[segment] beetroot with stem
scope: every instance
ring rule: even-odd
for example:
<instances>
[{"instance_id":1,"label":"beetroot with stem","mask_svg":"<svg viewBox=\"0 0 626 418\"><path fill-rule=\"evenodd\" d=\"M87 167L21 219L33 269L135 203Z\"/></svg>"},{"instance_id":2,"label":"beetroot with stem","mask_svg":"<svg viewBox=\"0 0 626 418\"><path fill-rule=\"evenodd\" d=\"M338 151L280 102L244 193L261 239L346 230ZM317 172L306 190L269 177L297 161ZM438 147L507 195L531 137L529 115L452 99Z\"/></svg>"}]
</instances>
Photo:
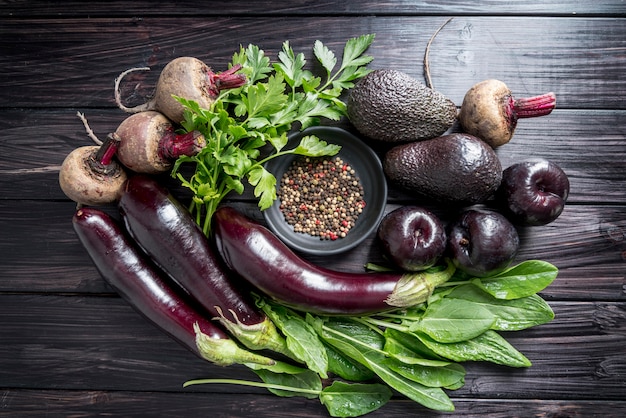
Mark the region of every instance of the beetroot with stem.
<instances>
[{"instance_id":1,"label":"beetroot with stem","mask_svg":"<svg viewBox=\"0 0 626 418\"><path fill-rule=\"evenodd\" d=\"M205 62L193 57L179 57L169 62L163 69L159 76L153 98L144 104L129 108L122 104L120 89L121 80L130 72L150 69L146 67L128 69L118 76L115 82L115 97L118 107L128 113L135 113L148 110L158 110L175 123L181 123L184 119L184 106L178 102L174 96L197 102L201 108L210 108L212 104L219 95L221 90L234 88L242 86L247 80L245 75L236 73L242 66L236 65L221 73L215 73Z\"/></svg>"},{"instance_id":2,"label":"beetroot with stem","mask_svg":"<svg viewBox=\"0 0 626 418\"><path fill-rule=\"evenodd\" d=\"M59 174L59 185L66 196L81 205L102 205L116 201L120 195L123 185L127 178L127 174L121 165L114 159L119 146L119 140L110 134L101 145L85 146L77 148L68 154L61 166Z\"/></svg>"},{"instance_id":3,"label":"beetroot with stem","mask_svg":"<svg viewBox=\"0 0 626 418\"><path fill-rule=\"evenodd\" d=\"M174 161L182 155L191 156L197 154L207 143L201 132L195 131L184 134L175 134L173 123L158 111L145 111L128 116L116 129L115 134L120 138L120 146L118 152L118 159L125 166L135 172L153 174L164 172L170 169Z\"/></svg>"},{"instance_id":4,"label":"beetroot with stem","mask_svg":"<svg viewBox=\"0 0 626 418\"><path fill-rule=\"evenodd\" d=\"M464 131L480 138L494 148L509 142L516 128L518 119L543 116L550 114L556 105L556 95L551 92L537 96L528 98L515 99L510 89L501 80L489 79L478 83L471 87L465 96L458 116L460 124Z\"/></svg>"}]
</instances>

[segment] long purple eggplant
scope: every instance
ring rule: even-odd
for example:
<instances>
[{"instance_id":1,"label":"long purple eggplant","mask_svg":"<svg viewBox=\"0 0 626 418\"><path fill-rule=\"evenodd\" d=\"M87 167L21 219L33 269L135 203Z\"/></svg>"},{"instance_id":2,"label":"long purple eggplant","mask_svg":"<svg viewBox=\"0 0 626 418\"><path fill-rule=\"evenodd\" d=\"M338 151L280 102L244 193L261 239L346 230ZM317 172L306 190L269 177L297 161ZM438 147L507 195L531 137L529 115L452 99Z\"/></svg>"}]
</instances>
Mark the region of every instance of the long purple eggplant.
<instances>
[{"instance_id":1,"label":"long purple eggplant","mask_svg":"<svg viewBox=\"0 0 626 418\"><path fill-rule=\"evenodd\" d=\"M344 315L367 314L413 305L426 301L435 287L447 281L454 272L454 266L450 262L445 269L436 272L398 273L355 273L334 271L315 265L300 257L290 249L268 229L232 208L226 206L218 209L214 215L213 231L217 249L229 268L266 294L281 303L299 310L313 313L331 315Z\"/></svg>"},{"instance_id":2,"label":"long purple eggplant","mask_svg":"<svg viewBox=\"0 0 626 418\"><path fill-rule=\"evenodd\" d=\"M122 228L107 214L97 209L85 207L77 210L73 217L73 227L78 237L102 277L119 293L122 298L147 319L160 329L200 357L219 365L254 363L269 365L274 364L274 360L248 351L239 347L217 323L208 319L187 300L184 295L171 286L160 276L161 272L135 247L131 239L126 236Z\"/></svg>"},{"instance_id":3,"label":"long purple eggplant","mask_svg":"<svg viewBox=\"0 0 626 418\"><path fill-rule=\"evenodd\" d=\"M279 334L274 325L254 303L249 296L236 287L211 246L210 242L182 204L172 196L166 188L149 176L137 175L128 179L121 196L118 206L127 230L133 238L158 266L222 323L232 335L249 348L254 349L269 349L286 355L290 355L283 337Z\"/></svg>"}]
</instances>

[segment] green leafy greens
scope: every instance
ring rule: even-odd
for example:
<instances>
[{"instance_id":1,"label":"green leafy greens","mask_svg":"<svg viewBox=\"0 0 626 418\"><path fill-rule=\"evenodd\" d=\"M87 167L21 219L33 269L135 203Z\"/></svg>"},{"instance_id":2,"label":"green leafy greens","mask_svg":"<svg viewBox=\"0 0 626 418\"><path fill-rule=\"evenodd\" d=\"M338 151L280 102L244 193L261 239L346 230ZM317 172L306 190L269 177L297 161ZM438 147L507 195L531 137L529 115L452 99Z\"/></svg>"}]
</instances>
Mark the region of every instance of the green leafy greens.
<instances>
[{"instance_id":1,"label":"green leafy greens","mask_svg":"<svg viewBox=\"0 0 626 418\"><path fill-rule=\"evenodd\" d=\"M232 192L243 193L245 180L251 185L261 211L269 208L276 198L276 178L263 167L268 160L287 154L293 154L314 157L334 155L341 149L339 145L329 144L314 136L305 136L296 147L287 150L288 134L297 126L302 130L321 123L321 119L338 120L346 114L346 105L340 97L344 90L353 86L354 82L369 72L366 66L374 58L364 54L374 39L373 33L348 40L344 46L342 59L338 69L336 55L318 40L314 43L313 53L325 72L324 77L318 77L305 68L306 62L304 53L295 53L287 40L283 43L277 62L273 63L258 46L241 47L233 56L230 67L240 65L240 72L247 76L246 84L237 88L223 91L209 110L202 108L195 102L180 97L176 99L185 106L185 118L181 125L186 132L197 130L205 136L207 144L198 155L180 157L174 165L171 174L194 193L190 210L205 234L209 235L212 215L224 197ZM195 167L194 173L186 176L181 168L184 163L192 163ZM264 154L267 144L272 150Z\"/></svg>"},{"instance_id":2,"label":"green leafy greens","mask_svg":"<svg viewBox=\"0 0 626 418\"><path fill-rule=\"evenodd\" d=\"M318 398L332 416L359 416L380 408L389 401L393 390L428 408L443 411L454 411L454 406L446 391L460 389L465 383L465 369L461 363L473 361L488 362L515 368L531 367L531 361L508 342L500 332L521 330L549 322L555 317L552 309L538 294L555 279L558 269L551 264L537 260L527 260L491 277L468 277L457 270L450 280L440 285L426 302L411 307L364 316L349 316L329 317L300 312L259 296L257 303L285 336L290 350L301 365L297 366L279 362L272 365L246 364L263 382L211 379L191 381L185 384L218 383L247 384L265 388L279 396L300 396L311 399ZM321 379L334 379L330 385Z\"/></svg>"}]
</instances>

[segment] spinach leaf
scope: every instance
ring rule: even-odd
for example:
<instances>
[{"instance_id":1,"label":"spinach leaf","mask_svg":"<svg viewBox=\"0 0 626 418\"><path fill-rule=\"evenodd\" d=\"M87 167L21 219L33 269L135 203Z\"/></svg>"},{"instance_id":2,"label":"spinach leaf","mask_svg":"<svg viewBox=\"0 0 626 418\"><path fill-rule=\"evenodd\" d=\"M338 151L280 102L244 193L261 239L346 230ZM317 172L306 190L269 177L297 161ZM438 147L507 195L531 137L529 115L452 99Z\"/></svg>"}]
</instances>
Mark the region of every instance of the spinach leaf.
<instances>
[{"instance_id":1,"label":"spinach leaf","mask_svg":"<svg viewBox=\"0 0 626 418\"><path fill-rule=\"evenodd\" d=\"M318 374L310 370L295 374L281 373L277 373L264 369L258 369L253 371L268 385L274 385L283 386L290 389L280 389L270 386L267 387L270 392L282 397L287 397L302 396L309 399L317 398L322 388L321 380ZM293 390L295 389L305 389L301 391Z\"/></svg>"},{"instance_id":2,"label":"spinach leaf","mask_svg":"<svg viewBox=\"0 0 626 418\"><path fill-rule=\"evenodd\" d=\"M360 383L350 384L339 381L335 381L329 386L323 389L320 395L320 400L326 407L330 415L334 417L355 417L363 415L378 409L387 403L391 398L392 392L387 386L380 384L364 384Z\"/></svg>"},{"instance_id":3,"label":"spinach leaf","mask_svg":"<svg viewBox=\"0 0 626 418\"><path fill-rule=\"evenodd\" d=\"M525 329L534 326L549 322L554 318L554 313L548 304L538 295L532 295L516 299L505 300L496 298L473 285L469 284L456 287L446 297L466 300L482 306L490 311L495 317L495 322L491 328L495 330L508 331L513 331Z\"/></svg>"},{"instance_id":4,"label":"spinach leaf","mask_svg":"<svg viewBox=\"0 0 626 418\"><path fill-rule=\"evenodd\" d=\"M385 351L394 357L411 364L417 358L430 359L431 363L426 365L446 365L450 363L449 360L445 359L426 346L415 334L409 332L405 332L391 328L386 328L384 334L386 339L385 346ZM432 363L432 361L437 361L440 363Z\"/></svg>"},{"instance_id":5,"label":"spinach leaf","mask_svg":"<svg viewBox=\"0 0 626 418\"><path fill-rule=\"evenodd\" d=\"M409 326L409 331L419 331L425 333L435 340L444 343L450 343L468 340L477 336L491 328L495 321L494 315L487 309L480 304L463 299L443 298L429 305L422 318Z\"/></svg>"},{"instance_id":6,"label":"spinach leaf","mask_svg":"<svg viewBox=\"0 0 626 418\"><path fill-rule=\"evenodd\" d=\"M465 369L460 365L456 363L450 363L447 365L439 367L426 366L418 364L407 364L395 359L387 359L385 362L390 369L404 377L413 381L429 387L456 387L460 382L463 386L465 374Z\"/></svg>"},{"instance_id":7,"label":"spinach leaf","mask_svg":"<svg viewBox=\"0 0 626 418\"><path fill-rule=\"evenodd\" d=\"M436 341L427 335L419 332L415 333L418 338L429 348L443 357L459 362L468 361L484 361L514 367L527 367L531 366L531 362L521 353L496 332L492 330L488 330L482 334L470 340L453 343L441 343Z\"/></svg>"},{"instance_id":8,"label":"spinach leaf","mask_svg":"<svg viewBox=\"0 0 626 418\"><path fill-rule=\"evenodd\" d=\"M429 387L412 381L390 369L385 363L386 356L383 350L384 342L384 336L379 332L366 325L347 319L340 319L335 318L316 321L316 329L323 339L343 353L369 368L385 383L410 399L432 409L444 411L454 411L454 405L442 389Z\"/></svg>"},{"instance_id":9,"label":"spinach leaf","mask_svg":"<svg viewBox=\"0 0 626 418\"><path fill-rule=\"evenodd\" d=\"M268 317L273 321L276 326L285 336L287 347L297 358L303 362L313 371L319 373L321 377L327 378L328 360L326 349L312 326L296 313L290 309L281 305L273 303L259 301L258 304Z\"/></svg>"},{"instance_id":10,"label":"spinach leaf","mask_svg":"<svg viewBox=\"0 0 626 418\"><path fill-rule=\"evenodd\" d=\"M476 278L472 279L472 283L498 299L515 299L530 296L543 290L555 279L558 273L558 269L553 265L547 262L539 260L528 260L514 266L496 275L484 278Z\"/></svg>"},{"instance_id":11,"label":"spinach leaf","mask_svg":"<svg viewBox=\"0 0 626 418\"><path fill-rule=\"evenodd\" d=\"M328 361L328 371L335 374L343 379L355 382L361 382L371 380L375 375L371 370L361 364L342 354L333 347L327 344L323 344L325 345Z\"/></svg>"}]
</instances>

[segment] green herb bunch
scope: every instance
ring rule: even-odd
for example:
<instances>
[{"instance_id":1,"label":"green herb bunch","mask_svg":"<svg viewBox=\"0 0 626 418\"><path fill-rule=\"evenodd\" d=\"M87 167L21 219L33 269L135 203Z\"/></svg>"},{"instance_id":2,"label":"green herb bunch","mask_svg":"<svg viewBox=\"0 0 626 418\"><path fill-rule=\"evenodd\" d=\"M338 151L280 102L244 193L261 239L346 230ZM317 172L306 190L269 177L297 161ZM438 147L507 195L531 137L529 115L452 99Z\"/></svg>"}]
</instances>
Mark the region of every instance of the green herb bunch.
<instances>
[{"instance_id":1,"label":"green herb bunch","mask_svg":"<svg viewBox=\"0 0 626 418\"><path fill-rule=\"evenodd\" d=\"M206 137L207 146L196 156L178 158L171 174L194 193L190 210L206 235L210 233L211 218L223 198L231 192L243 193L246 180L253 188L261 211L269 208L276 198L276 178L263 167L269 159L288 154L293 154L313 157L335 155L340 149L339 145L327 143L314 136L305 136L295 148L285 149L289 133L296 128L303 129L320 124L322 119L337 120L346 115L346 105L341 99L341 94L370 71L365 67L374 59L365 53L375 37L371 34L349 39L345 44L340 66L335 54L319 40L314 43L313 53L326 73L322 78L305 69L306 61L303 53L295 54L288 41L283 43L277 62L273 63L258 46L250 45L234 54L230 67L241 66L240 72L246 75L247 83L239 88L223 91L209 110L201 108L196 102L177 97L186 109L182 128L188 132L198 130ZM195 172L186 179L181 169L183 163L195 164ZM267 153L267 144L271 150Z\"/></svg>"}]
</instances>

